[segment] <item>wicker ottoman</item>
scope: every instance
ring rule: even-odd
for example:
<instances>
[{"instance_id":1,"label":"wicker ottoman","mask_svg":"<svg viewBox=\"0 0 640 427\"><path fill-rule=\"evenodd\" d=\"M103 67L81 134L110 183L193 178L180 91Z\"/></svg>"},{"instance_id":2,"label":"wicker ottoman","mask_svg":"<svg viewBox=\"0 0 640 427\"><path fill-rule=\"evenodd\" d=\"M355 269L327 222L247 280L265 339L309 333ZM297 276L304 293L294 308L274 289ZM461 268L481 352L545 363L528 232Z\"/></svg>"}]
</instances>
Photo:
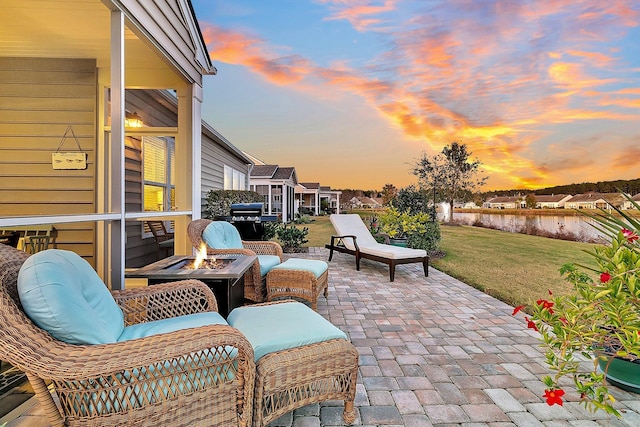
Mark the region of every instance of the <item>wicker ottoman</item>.
<instances>
[{"instance_id":1,"label":"wicker ottoman","mask_svg":"<svg viewBox=\"0 0 640 427\"><path fill-rule=\"evenodd\" d=\"M309 302L313 310L317 310L317 298L323 292L326 299L328 295L328 265L325 261L291 258L272 268L267 275L266 279L267 293L267 300L272 301L277 299L288 298L301 299Z\"/></svg>"},{"instance_id":2,"label":"wicker ottoman","mask_svg":"<svg viewBox=\"0 0 640 427\"><path fill-rule=\"evenodd\" d=\"M273 420L289 412L310 404L331 400L344 400L343 422L348 425L355 421L356 415L354 404L358 367L358 354L356 348L347 339L347 335L304 304L292 301L272 302L237 308L228 316L229 324L245 335L254 349L256 372L253 411L253 427L263 427Z\"/></svg>"}]
</instances>

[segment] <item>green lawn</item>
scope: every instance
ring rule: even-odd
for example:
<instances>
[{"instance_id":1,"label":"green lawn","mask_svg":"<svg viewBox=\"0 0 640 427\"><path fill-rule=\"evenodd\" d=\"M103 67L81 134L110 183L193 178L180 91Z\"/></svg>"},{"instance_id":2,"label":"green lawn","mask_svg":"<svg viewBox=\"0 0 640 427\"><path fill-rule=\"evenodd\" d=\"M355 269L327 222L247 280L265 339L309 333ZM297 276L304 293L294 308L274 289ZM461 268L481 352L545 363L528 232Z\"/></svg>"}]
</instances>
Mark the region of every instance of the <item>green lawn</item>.
<instances>
[{"instance_id":1,"label":"green lawn","mask_svg":"<svg viewBox=\"0 0 640 427\"><path fill-rule=\"evenodd\" d=\"M442 237L441 248L447 254L444 258L431 261L434 267L512 305L530 304L541 298L547 297L549 289L558 294L568 292L569 286L557 272L563 263L572 262L593 265L592 257L582 251L594 246L584 243L564 241L467 226L443 226L441 227ZM313 223L306 225L309 229L307 247L321 247L330 242L330 236L335 232L327 216L319 216Z\"/></svg>"}]
</instances>

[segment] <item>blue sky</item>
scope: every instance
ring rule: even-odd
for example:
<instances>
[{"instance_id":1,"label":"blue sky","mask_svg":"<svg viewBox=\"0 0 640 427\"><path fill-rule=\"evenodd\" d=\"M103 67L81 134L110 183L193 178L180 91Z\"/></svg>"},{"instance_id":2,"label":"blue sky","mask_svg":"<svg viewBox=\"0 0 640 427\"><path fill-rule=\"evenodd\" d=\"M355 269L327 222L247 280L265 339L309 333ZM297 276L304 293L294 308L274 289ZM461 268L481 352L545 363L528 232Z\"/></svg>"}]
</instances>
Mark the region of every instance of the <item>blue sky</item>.
<instances>
[{"instance_id":1,"label":"blue sky","mask_svg":"<svg viewBox=\"0 0 640 427\"><path fill-rule=\"evenodd\" d=\"M576 182L640 178L640 2L621 0L486 1L470 0L324 0L308 1L192 0L194 8L218 75L205 78L203 118L236 146L269 164L295 167L300 181L317 182L337 188L381 189L387 182L402 187L417 181L410 173L411 165L424 151L431 156L453 141L465 143L490 177L484 189L515 188L536 188Z\"/></svg>"}]
</instances>

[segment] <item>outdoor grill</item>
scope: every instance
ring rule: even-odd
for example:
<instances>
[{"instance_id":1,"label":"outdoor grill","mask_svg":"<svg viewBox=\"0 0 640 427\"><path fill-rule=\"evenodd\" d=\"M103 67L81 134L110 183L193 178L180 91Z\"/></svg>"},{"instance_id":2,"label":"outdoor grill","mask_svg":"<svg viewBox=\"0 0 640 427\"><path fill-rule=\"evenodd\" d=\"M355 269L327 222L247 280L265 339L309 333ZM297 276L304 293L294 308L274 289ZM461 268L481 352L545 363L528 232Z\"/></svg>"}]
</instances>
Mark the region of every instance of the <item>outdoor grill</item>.
<instances>
[{"instance_id":1,"label":"outdoor grill","mask_svg":"<svg viewBox=\"0 0 640 427\"><path fill-rule=\"evenodd\" d=\"M226 221L232 223L239 232L242 240L263 240L264 234L264 222L275 222L279 219L277 215L263 215L263 203L238 203L230 205L230 215L217 217L216 219Z\"/></svg>"}]
</instances>

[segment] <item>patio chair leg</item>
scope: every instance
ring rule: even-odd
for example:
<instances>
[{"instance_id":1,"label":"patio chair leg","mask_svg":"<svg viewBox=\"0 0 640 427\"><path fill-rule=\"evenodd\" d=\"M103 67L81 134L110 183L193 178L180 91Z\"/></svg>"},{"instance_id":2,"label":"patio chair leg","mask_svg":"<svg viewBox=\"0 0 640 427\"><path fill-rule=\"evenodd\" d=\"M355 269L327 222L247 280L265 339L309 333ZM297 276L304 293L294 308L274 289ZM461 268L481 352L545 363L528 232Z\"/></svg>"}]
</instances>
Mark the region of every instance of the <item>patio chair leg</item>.
<instances>
[{"instance_id":1,"label":"patio chair leg","mask_svg":"<svg viewBox=\"0 0 640 427\"><path fill-rule=\"evenodd\" d=\"M354 407L354 401L345 401L344 405L343 416L343 420L346 425L349 425L353 424L356 418L356 415Z\"/></svg>"},{"instance_id":2,"label":"patio chair leg","mask_svg":"<svg viewBox=\"0 0 640 427\"><path fill-rule=\"evenodd\" d=\"M390 278L390 282L393 282L395 277L395 264L393 261L389 266Z\"/></svg>"},{"instance_id":3,"label":"patio chair leg","mask_svg":"<svg viewBox=\"0 0 640 427\"><path fill-rule=\"evenodd\" d=\"M423 260L423 267L425 275L425 277L428 277L428 265L429 261L428 257L425 257Z\"/></svg>"},{"instance_id":4,"label":"patio chair leg","mask_svg":"<svg viewBox=\"0 0 640 427\"><path fill-rule=\"evenodd\" d=\"M328 261L332 261L333 251L333 247L330 248L330 252L329 256Z\"/></svg>"}]
</instances>

